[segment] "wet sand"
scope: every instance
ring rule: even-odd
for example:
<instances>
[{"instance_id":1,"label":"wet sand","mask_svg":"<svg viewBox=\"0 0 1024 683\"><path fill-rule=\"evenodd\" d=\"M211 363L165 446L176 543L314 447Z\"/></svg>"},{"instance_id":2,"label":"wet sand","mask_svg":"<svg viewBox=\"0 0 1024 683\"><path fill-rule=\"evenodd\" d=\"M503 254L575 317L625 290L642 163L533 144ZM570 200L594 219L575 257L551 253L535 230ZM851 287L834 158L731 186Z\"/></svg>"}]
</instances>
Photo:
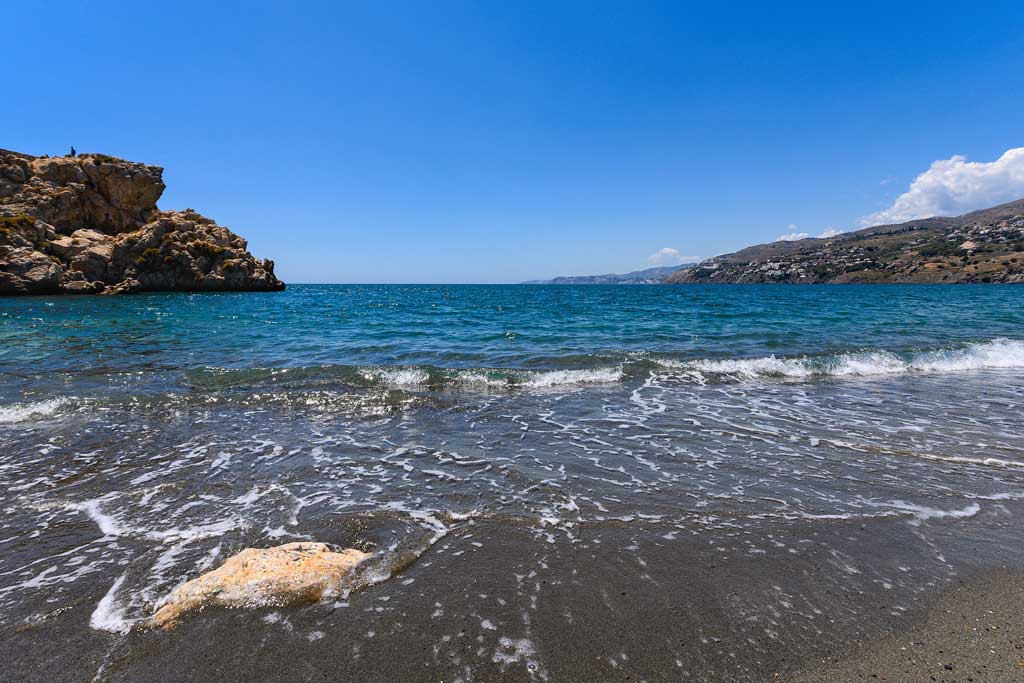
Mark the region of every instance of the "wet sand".
<instances>
[{"instance_id":1,"label":"wet sand","mask_svg":"<svg viewBox=\"0 0 1024 683\"><path fill-rule=\"evenodd\" d=\"M1020 681L1024 606L1019 577L1005 572L960 584L956 578L936 582L921 574L919 594L896 594L877 579L932 549L904 522L773 525L772 541L802 550L752 553L743 545L685 535L669 540L656 525L583 526L576 541L539 539L534 530L505 520L485 519L463 523L416 562L388 580L353 595L341 604L327 602L298 608L251 610L207 609L170 632L135 629L124 636L91 629L88 621L110 582L94 583L71 602L55 604L47 617L5 632L0 640L4 681L427 681L840 681L853 680ZM318 535L339 544L351 538L351 524L319 527ZM836 556L859 567L837 572Z\"/></svg>"},{"instance_id":2,"label":"wet sand","mask_svg":"<svg viewBox=\"0 0 1024 683\"><path fill-rule=\"evenodd\" d=\"M856 644L823 660L817 668L785 679L794 683L834 683L838 681L889 681L895 683L937 682L944 683L999 683L1024 681L1024 575L1003 570L957 582L920 613L911 625L872 641Z\"/></svg>"}]
</instances>

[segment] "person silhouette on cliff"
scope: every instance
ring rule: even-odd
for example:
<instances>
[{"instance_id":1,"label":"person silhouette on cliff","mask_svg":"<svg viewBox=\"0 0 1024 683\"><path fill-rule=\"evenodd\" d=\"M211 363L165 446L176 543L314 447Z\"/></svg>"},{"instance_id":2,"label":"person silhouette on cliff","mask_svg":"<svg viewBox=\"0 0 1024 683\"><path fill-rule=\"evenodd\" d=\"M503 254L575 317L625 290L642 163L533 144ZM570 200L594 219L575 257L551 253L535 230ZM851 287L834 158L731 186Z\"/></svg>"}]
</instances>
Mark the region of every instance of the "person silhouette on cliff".
<instances>
[{"instance_id":1,"label":"person silhouette on cliff","mask_svg":"<svg viewBox=\"0 0 1024 683\"><path fill-rule=\"evenodd\" d=\"M70 157L76 157L77 153L74 147L72 146L71 145L70 152Z\"/></svg>"}]
</instances>

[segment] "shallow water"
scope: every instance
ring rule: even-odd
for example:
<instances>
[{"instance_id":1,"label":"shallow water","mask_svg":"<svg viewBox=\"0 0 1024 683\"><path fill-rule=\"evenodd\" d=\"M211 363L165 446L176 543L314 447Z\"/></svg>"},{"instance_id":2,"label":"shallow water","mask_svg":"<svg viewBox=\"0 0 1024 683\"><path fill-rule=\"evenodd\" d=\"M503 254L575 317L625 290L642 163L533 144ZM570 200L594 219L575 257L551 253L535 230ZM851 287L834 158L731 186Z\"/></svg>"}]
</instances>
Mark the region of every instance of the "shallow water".
<instances>
[{"instance_id":1,"label":"shallow water","mask_svg":"<svg viewBox=\"0 0 1024 683\"><path fill-rule=\"evenodd\" d=\"M444 556L450 571L477 571L505 572L502 547L482 529L507 528L536 545L531 562L549 570L549 580L569 582L581 568L564 553L599 553L615 542L633 582L655 582L673 548L696 544L711 553L763 565L780 583L787 565L814 552L816 577L787 593L776 583L733 609L758 624L755 649L793 638L822 638L823 626L801 634L773 609L840 627L867 619L856 601L839 607L812 593L815 585L891 593L884 613L896 619L923 593L987 563L1019 562L1024 539L1024 289L998 286L840 287L293 286L286 293L6 299L0 303L0 626L13 629L53 619L64 604L84 603L90 630L122 637L174 587L240 549L312 538L356 545L377 554L358 581L376 591L429 579L430 565ZM529 629L538 593L525 590L516 624L480 623L482 661L503 675L557 679L558 653ZM596 586L625 570L604 558L588 569ZM464 678L479 670L467 654L460 661ZM666 666L686 668L677 652L666 654ZM853 541L846 529L865 531L872 542ZM516 565L515 576L527 577L532 567ZM460 609L478 611L468 596Z\"/></svg>"}]
</instances>

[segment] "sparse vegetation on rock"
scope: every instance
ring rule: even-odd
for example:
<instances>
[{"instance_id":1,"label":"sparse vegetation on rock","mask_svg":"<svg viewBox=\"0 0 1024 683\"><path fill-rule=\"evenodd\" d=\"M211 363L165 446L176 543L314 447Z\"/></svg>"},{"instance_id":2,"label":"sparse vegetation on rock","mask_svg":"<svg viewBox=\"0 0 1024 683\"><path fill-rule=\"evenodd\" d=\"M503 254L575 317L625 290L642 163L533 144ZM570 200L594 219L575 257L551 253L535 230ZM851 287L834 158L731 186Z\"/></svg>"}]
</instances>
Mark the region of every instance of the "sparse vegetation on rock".
<instances>
[{"instance_id":1,"label":"sparse vegetation on rock","mask_svg":"<svg viewBox=\"0 0 1024 683\"><path fill-rule=\"evenodd\" d=\"M247 250L247 241L190 208L183 211L160 211L156 204L164 189L161 168L122 160L104 154L83 154L76 157L37 157L0 149L0 295L76 293L116 293L142 291L270 291L284 289L284 284L275 277L273 261L255 259Z\"/></svg>"},{"instance_id":2,"label":"sparse vegetation on rock","mask_svg":"<svg viewBox=\"0 0 1024 683\"><path fill-rule=\"evenodd\" d=\"M664 280L671 283L1024 283L1024 203L1024 199L954 218L937 217L895 225L878 226L827 238L811 238L795 241L782 241L753 246L734 253L715 257L692 267L681 269Z\"/></svg>"}]
</instances>

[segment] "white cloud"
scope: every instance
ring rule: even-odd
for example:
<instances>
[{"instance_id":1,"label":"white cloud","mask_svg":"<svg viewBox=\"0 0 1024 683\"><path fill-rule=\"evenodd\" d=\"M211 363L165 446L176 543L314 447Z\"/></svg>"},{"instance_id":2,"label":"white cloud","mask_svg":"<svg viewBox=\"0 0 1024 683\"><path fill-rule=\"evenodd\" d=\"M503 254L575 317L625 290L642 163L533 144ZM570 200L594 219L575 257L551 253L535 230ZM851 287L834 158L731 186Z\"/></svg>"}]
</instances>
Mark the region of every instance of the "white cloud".
<instances>
[{"instance_id":1,"label":"white cloud","mask_svg":"<svg viewBox=\"0 0 1024 683\"><path fill-rule=\"evenodd\" d=\"M787 228L789 232L778 237L775 241L794 241L804 239L809 237L809 234L805 232L798 232L796 224L790 224Z\"/></svg>"},{"instance_id":2,"label":"white cloud","mask_svg":"<svg viewBox=\"0 0 1024 683\"><path fill-rule=\"evenodd\" d=\"M860 222L865 226L903 222L927 217L957 215L1024 197L1024 146L1006 151L998 160L991 162L968 162L964 156L954 156L949 159L934 161L929 168L915 179L908 190L897 198L888 209L863 217Z\"/></svg>"},{"instance_id":3,"label":"white cloud","mask_svg":"<svg viewBox=\"0 0 1024 683\"><path fill-rule=\"evenodd\" d=\"M796 241L812 237L809 233L799 231L797 225L791 224L786 228L789 232L778 237L774 241ZM841 234L845 231L832 227L828 227L820 234L814 237L821 239L833 237Z\"/></svg>"},{"instance_id":4,"label":"white cloud","mask_svg":"<svg viewBox=\"0 0 1024 683\"><path fill-rule=\"evenodd\" d=\"M687 256L681 255L677 249L669 247L664 247L659 250L648 257L647 261L652 266L668 266L695 262L701 260L696 256Z\"/></svg>"}]
</instances>

